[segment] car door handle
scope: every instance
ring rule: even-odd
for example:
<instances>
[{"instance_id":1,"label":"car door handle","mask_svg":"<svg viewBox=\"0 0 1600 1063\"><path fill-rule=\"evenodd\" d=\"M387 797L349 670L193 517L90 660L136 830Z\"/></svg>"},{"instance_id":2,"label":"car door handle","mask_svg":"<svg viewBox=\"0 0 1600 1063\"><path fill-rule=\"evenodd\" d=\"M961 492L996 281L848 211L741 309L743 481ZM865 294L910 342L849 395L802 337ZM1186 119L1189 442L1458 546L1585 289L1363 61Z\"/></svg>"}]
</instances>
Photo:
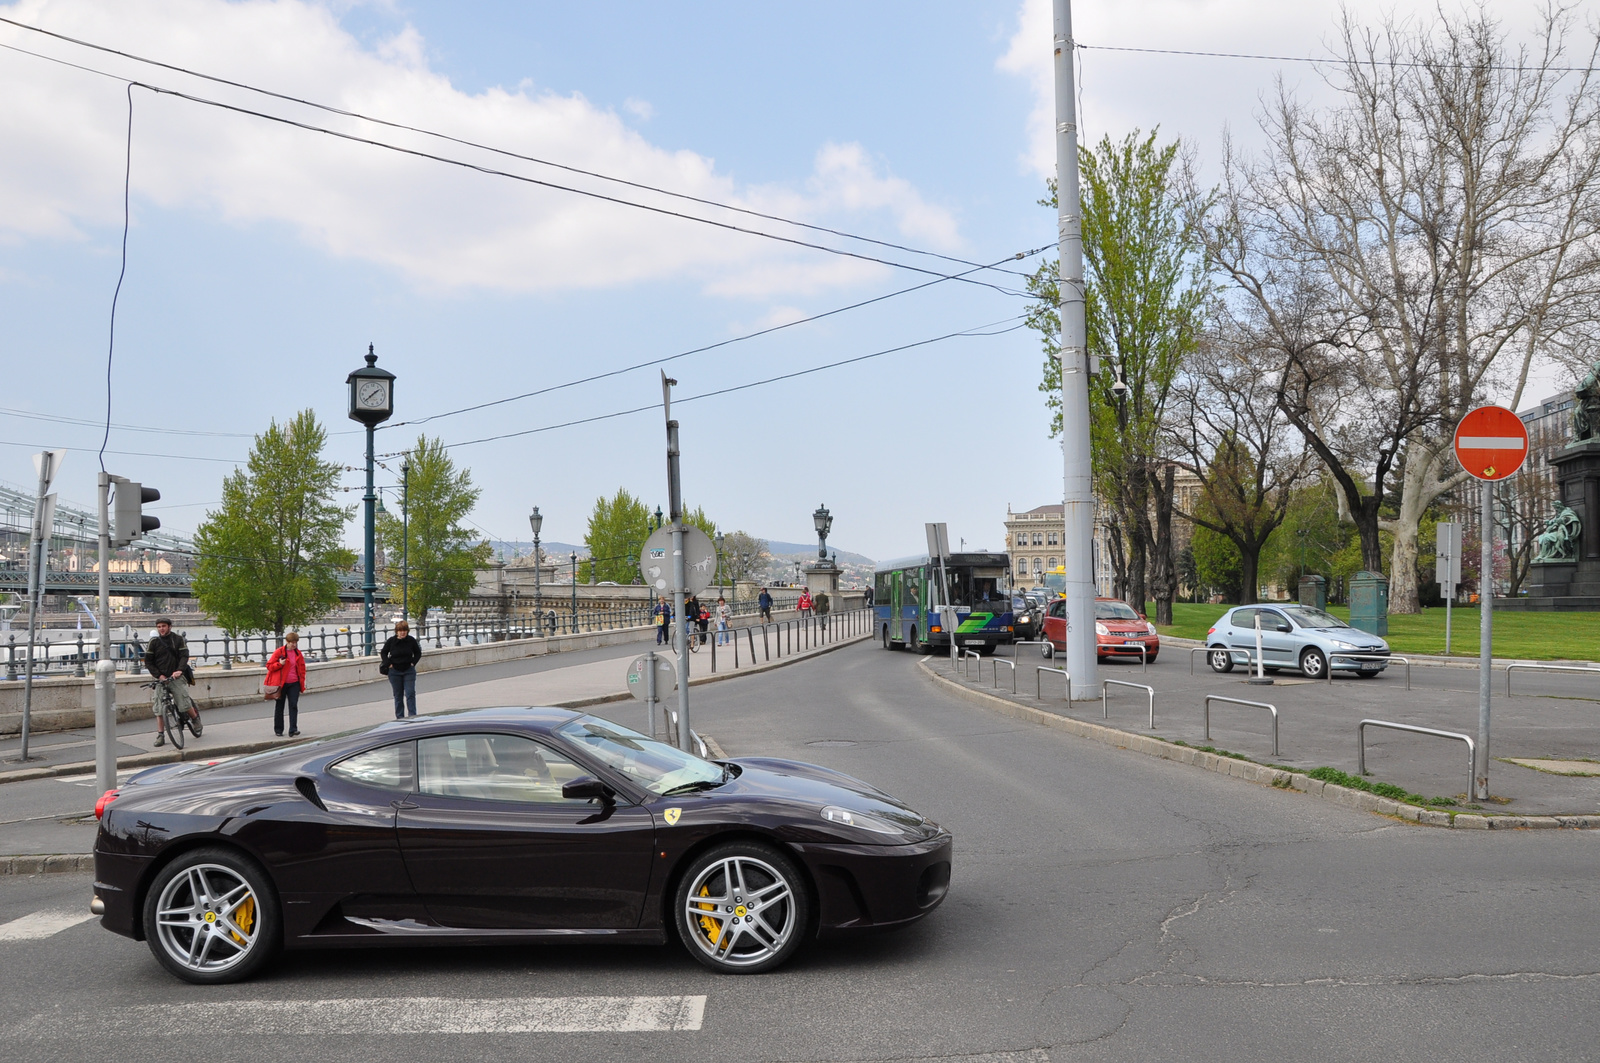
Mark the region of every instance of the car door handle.
<instances>
[{"instance_id":1,"label":"car door handle","mask_svg":"<svg viewBox=\"0 0 1600 1063\"><path fill-rule=\"evenodd\" d=\"M392 807L398 810L404 810L413 809L421 807L416 803L404 798L392 802Z\"/></svg>"}]
</instances>

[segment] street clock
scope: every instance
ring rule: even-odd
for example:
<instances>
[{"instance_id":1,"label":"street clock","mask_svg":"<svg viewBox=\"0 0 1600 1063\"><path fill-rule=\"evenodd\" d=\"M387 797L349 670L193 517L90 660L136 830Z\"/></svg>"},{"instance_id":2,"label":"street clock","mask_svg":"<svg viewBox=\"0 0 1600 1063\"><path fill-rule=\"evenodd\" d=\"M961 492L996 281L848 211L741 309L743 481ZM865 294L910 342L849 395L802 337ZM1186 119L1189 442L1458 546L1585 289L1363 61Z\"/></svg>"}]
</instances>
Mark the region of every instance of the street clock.
<instances>
[{"instance_id":1,"label":"street clock","mask_svg":"<svg viewBox=\"0 0 1600 1063\"><path fill-rule=\"evenodd\" d=\"M376 367L377 358L371 344L365 358L367 365L350 373L347 379L350 389L348 416L370 428L389 419L393 411L393 395L394 375Z\"/></svg>"}]
</instances>

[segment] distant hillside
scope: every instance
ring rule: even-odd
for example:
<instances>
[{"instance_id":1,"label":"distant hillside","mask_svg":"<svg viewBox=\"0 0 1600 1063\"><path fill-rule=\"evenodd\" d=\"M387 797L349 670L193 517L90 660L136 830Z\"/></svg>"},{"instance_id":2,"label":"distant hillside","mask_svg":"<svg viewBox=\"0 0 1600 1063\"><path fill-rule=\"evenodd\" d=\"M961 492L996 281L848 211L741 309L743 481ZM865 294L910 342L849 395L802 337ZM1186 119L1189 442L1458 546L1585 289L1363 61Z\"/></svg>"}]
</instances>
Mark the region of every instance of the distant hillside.
<instances>
[{"instance_id":1,"label":"distant hillside","mask_svg":"<svg viewBox=\"0 0 1600 1063\"><path fill-rule=\"evenodd\" d=\"M803 554L813 559L817 556L817 543L801 544L780 541L768 540L768 550L773 554L797 558ZM836 553L840 564L847 562L860 565L875 566L875 560L866 556L836 548L830 545L829 550L830 556Z\"/></svg>"}]
</instances>

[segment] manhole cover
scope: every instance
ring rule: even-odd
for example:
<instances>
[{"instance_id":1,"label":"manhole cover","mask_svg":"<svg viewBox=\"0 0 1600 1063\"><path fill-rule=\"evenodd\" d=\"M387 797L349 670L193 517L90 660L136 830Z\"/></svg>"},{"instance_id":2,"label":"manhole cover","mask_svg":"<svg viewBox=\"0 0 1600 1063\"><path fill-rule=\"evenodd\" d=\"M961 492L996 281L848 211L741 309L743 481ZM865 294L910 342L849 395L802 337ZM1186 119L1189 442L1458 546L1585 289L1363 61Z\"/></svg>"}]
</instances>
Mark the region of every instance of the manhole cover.
<instances>
[{"instance_id":1,"label":"manhole cover","mask_svg":"<svg viewBox=\"0 0 1600 1063\"><path fill-rule=\"evenodd\" d=\"M805 743L809 746L822 747L844 747L853 746L857 744L856 742L847 740L818 740Z\"/></svg>"}]
</instances>

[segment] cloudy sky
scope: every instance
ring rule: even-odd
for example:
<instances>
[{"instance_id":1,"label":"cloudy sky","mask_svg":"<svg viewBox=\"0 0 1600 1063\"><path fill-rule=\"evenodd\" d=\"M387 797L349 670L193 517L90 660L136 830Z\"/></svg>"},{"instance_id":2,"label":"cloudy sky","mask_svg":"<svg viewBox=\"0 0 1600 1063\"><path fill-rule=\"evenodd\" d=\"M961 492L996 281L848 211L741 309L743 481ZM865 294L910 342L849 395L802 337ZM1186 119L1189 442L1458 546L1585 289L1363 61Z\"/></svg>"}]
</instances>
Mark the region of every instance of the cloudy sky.
<instances>
[{"instance_id":1,"label":"cloudy sky","mask_svg":"<svg viewBox=\"0 0 1600 1063\"><path fill-rule=\"evenodd\" d=\"M942 275L1052 244L1055 218L1036 203L1052 165L1049 0L887 0L798 4L224 0L17 0L0 16L179 67L455 138L455 142L277 99L0 24L0 388L0 482L31 486L31 450L73 447L57 485L64 500L90 506L105 403L108 316L121 265L124 163L132 89L131 230L118 308L107 469L160 488L163 524L188 532L220 498L220 481L267 423L312 407L331 431L329 453L358 485L363 440L346 416L344 379L370 344L397 377L397 423L377 434L379 453L398 453L423 433L443 439L484 490L474 521L495 539L527 539L527 509L541 506L546 539L579 541L595 498L624 486L653 504L665 498L663 433L659 403L657 366L576 382L674 355L686 496L727 529L804 542L818 502L835 512L835 545L883 559L920 549L922 522L943 519L970 547L1001 547L1003 513L1060 499L1061 463L1039 392L1039 338L1018 329L1020 277L997 270L945 282ZM1313 102L1323 97L1315 68L1303 64L1097 51L1093 45L1325 56L1339 8L1330 0L1104 0L1076 5L1086 137L1160 126L1214 165L1225 130L1249 148L1259 97L1280 77ZM1431 18L1432 3L1361 3L1355 14ZM687 196L871 239L875 244L693 202ZM1493 5L1513 29L1532 19L1532 3ZM881 352L863 361L717 395L708 394ZM165 89L314 127L291 126L153 89ZM921 285L927 286L810 323L792 322ZM1553 370L1530 390L1563 386Z\"/></svg>"}]
</instances>

